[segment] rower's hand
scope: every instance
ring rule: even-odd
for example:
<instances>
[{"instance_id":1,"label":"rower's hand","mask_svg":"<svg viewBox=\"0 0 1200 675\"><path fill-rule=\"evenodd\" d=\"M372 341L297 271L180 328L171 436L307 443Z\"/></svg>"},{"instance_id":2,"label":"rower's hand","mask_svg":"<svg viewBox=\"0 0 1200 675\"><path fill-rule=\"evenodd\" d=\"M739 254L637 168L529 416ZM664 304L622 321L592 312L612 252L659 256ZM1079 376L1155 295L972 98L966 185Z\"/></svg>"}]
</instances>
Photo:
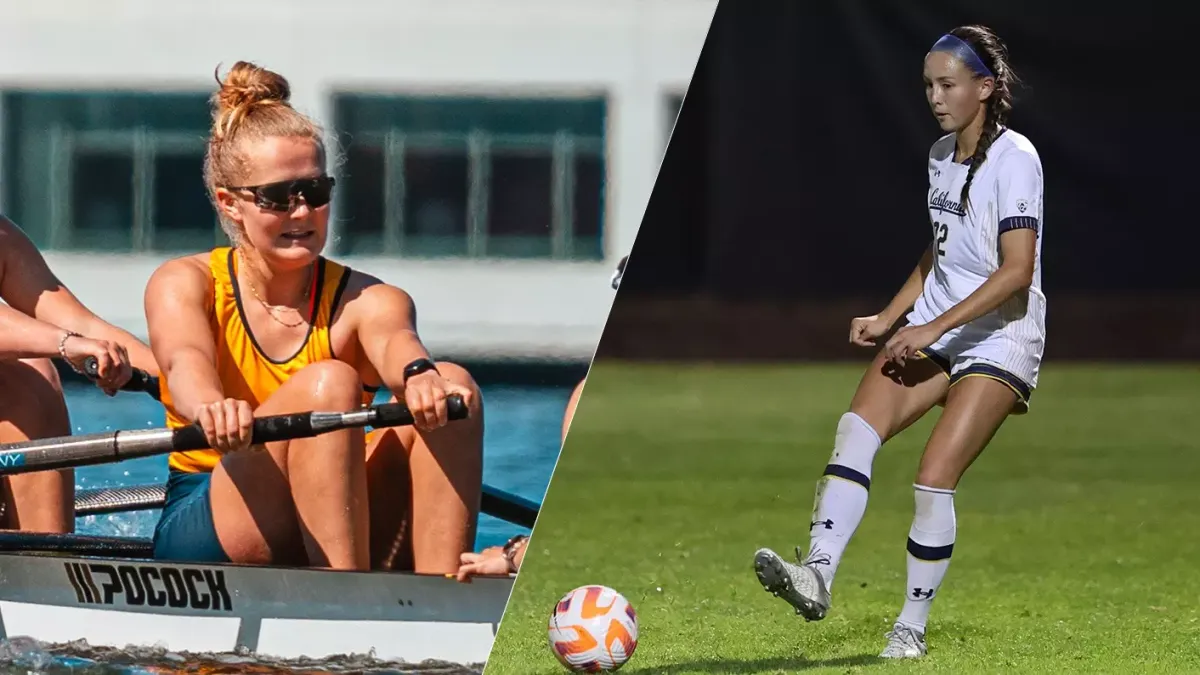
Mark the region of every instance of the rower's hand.
<instances>
[{"instance_id":1,"label":"rower's hand","mask_svg":"<svg viewBox=\"0 0 1200 675\"><path fill-rule=\"evenodd\" d=\"M85 360L89 357L95 357L98 367L95 382L107 395L113 396L131 379L133 370L126 348L118 343L105 340L99 340L76 336L69 336L63 344L63 353L77 371L82 372Z\"/></svg>"},{"instance_id":2,"label":"rower's hand","mask_svg":"<svg viewBox=\"0 0 1200 675\"><path fill-rule=\"evenodd\" d=\"M446 401L447 396L456 394L462 397L464 404L469 407L472 402L473 392L469 389L454 384L446 380L436 371L430 370L410 378L405 385L404 392L405 403L413 416L415 428L422 431L431 431L442 427L449 423L448 407Z\"/></svg>"},{"instance_id":3,"label":"rower's hand","mask_svg":"<svg viewBox=\"0 0 1200 675\"><path fill-rule=\"evenodd\" d=\"M253 411L248 402L230 398L199 405L191 417L200 425L211 448L223 452L232 452L246 449L250 446L254 420Z\"/></svg>"},{"instance_id":4,"label":"rower's hand","mask_svg":"<svg viewBox=\"0 0 1200 675\"><path fill-rule=\"evenodd\" d=\"M486 549L480 553L467 552L460 555L461 566L456 574L456 579L461 582L469 582L474 575L504 575L510 573L510 567L502 547L497 546Z\"/></svg>"}]
</instances>

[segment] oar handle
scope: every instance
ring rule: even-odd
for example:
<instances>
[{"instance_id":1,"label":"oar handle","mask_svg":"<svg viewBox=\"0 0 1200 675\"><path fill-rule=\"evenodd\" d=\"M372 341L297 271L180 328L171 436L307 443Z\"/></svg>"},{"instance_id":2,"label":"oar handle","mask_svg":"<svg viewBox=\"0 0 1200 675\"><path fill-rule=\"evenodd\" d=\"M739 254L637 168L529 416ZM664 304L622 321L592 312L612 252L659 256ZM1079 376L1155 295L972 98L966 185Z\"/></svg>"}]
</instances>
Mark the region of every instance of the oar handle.
<instances>
[{"instance_id":1,"label":"oar handle","mask_svg":"<svg viewBox=\"0 0 1200 675\"><path fill-rule=\"evenodd\" d=\"M201 450L210 447L199 425L193 424L186 427L109 432L42 439L0 445L0 475L118 462L126 459L166 454L175 451ZM378 428L414 424L413 415L403 403L390 403L348 412L310 412L285 414L259 418L253 423L251 441L256 444L298 438L305 438L342 429L371 426ZM459 395L446 397L450 419L467 418L467 407Z\"/></svg>"},{"instance_id":2,"label":"oar handle","mask_svg":"<svg viewBox=\"0 0 1200 675\"><path fill-rule=\"evenodd\" d=\"M364 426L382 427L409 426L414 424L414 414L402 403L387 403L347 413L306 412L268 416L254 419L251 436L251 444L257 444L311 437L339 429ZM172 445L176 451L200 450L210 447L201 427L197 424L175 429ZM467 418L469 414L468 408L461 396L454 393L446 398L447 411L449 420L459 420Z\"/></svg>"},{"instance_id":3,"label":"oar handle","mask_svg":"<svg viewBox=\"0 0 1200 675\"><path fill-rule=\"evenodd\" d=\"M531 529L540 509L540 504L484 484L483 489L481 511L499 518ZM312 421L309 413L294 414L256 420L253 432L254 443L261 443L294 438L294 430L307 430ZM385 404L374 408L379 421L371 424L378 427L411 425L413 421L411 412L400 404ZM121 389L125 391L146 393L161 401L159 379L140 369L134 367L132 377ZM198 426L194 425L175 430L175 443L177 450L197 450L207 448L208 444ZM447 398L449 420L459 420L468 418L468 410L460 396L454 395ZM98 362L95 357L86 357L83 368L87 376L95 379L98 375ZM619 269L623 271L624 259Z\"/></svg>"},{"instance_id":4,"label":"oar handle","mask_svg":"<svg viewBox=\"0 0 1200 675\"><path fill-rule=\"evenodd\" d=\"M306 437L343 427L349 418L340 415L335 423L326 413L296 413L255 419L252 435L252 442L257 444ZM381 427L413 425L414 421L411 411L402 403L388 403L368 408L365 412L370 415L368 422L359 421L351 425L368 425ZM159 399L159 379L140 369L134 367L132 377L121 389L125 391L146 392ZM176 430L176 450L195 450L207 448L208 445L198 424ZM468 418L468 409L460 395L449 395L446 400L448 419L459 420ZM83 369L87 376L95 379L98 375L98 360L90 356L85 359Z\"/></svg>"},{"instance_id":5,"label":"oar handle","mask_svg":"<svg viewBox=\"0 0 1200 675\"><path fill-rule=\"evenodd\" d=\"M131 378L121 389L122 391L143 392L152 395L156 400L160 399L159 380L145 371L138 368L133 368ZM94 379L98 377L98 361L94 356L89 356L84 360L83 371L90 378Z\"/></svg>"}]
</instances>

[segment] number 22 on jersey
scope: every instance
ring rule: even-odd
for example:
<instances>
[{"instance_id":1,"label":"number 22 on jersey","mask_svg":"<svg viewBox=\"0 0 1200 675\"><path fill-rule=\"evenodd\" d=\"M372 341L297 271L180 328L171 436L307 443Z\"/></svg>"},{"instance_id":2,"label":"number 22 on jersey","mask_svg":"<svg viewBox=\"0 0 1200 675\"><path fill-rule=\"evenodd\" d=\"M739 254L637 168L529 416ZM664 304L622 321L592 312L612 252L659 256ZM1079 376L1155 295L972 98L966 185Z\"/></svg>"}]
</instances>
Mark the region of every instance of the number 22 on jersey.
<instances>
[{"instance_id":1,"label":"number 22 on jersey","mask_svg":"<svg viewBox=\"0 0 1200 675\"><path fill-rule=\"evenodd\" d=\"M946 254L945 246L948 236L948 226L944 223L935 221L932 223L933 231L933 244L935 252L938 257L944 257Z\"/></svg>"}]
</instances>

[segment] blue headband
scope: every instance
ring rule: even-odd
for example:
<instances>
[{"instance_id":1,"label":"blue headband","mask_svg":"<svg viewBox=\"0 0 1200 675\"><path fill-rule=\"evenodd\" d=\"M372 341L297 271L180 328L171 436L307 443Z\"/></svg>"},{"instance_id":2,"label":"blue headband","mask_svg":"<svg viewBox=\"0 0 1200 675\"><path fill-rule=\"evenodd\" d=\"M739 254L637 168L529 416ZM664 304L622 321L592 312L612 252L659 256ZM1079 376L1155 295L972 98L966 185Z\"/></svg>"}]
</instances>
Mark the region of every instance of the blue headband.
<instances>
[{"instance_id":1,"label":"blue headband","mask_svg":"<svg viewBox=\"0 0 1200 675\"><path fill-rule=\"evenodd\" d=\"M931 48L930 52L949 52L965 64L977 75L988 77L995 77L994 73L987 67L979 56L969 44L952 34L944 34Z\"/></svg>"}]
</instances>

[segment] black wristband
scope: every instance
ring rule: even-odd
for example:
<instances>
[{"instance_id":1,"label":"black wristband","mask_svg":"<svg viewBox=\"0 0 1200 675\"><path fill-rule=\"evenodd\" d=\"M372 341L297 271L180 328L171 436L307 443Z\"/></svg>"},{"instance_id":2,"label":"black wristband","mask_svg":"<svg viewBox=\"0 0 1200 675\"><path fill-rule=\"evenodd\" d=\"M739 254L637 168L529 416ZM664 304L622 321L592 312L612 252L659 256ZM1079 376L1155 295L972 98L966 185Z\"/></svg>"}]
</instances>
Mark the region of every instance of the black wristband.
<instances>
[{"instance_id":1,"label":"black wristband","mask_svg":"<svg viewBox=\"0 0 1200 675\"><path fill-rule=\"evenodd\" d=\"M428 358L420 358L412 362L405 367L403 373L404 382L406 383L412 377L431 370L437 372L436 364Z\"/></svg>"}]
</instances>

